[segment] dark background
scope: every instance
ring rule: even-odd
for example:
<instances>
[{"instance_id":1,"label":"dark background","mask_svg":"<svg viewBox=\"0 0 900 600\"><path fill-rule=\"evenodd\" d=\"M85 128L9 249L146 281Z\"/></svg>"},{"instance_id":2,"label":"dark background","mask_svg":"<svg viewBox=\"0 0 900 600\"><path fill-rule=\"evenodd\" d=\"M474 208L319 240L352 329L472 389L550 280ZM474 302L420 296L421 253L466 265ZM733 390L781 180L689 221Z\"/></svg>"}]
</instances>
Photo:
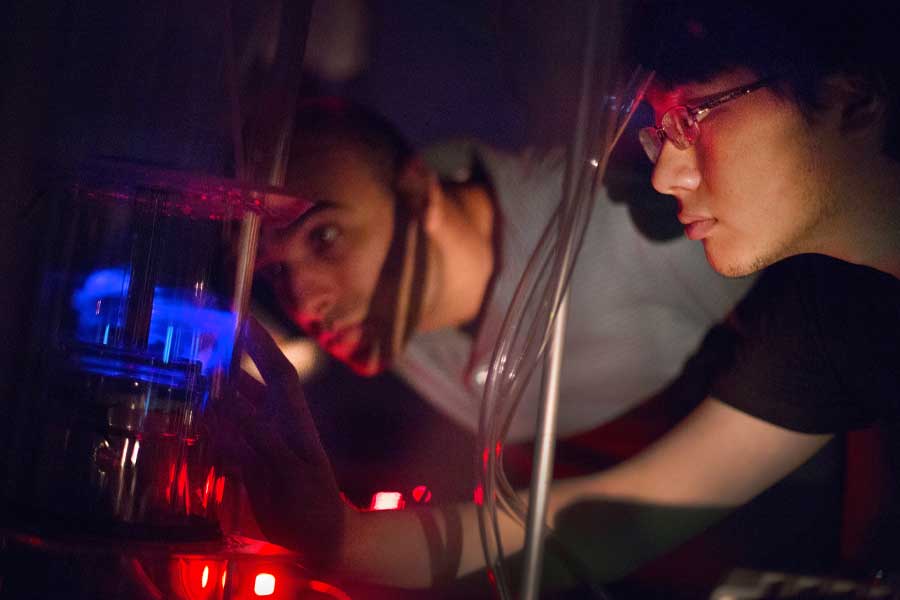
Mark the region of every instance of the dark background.
<instances>
[{"instance_id":1,"label":"dark background","mask_svg":"<svg viewBox=\"0 0 900 600\"><path fill-rule=\"evenodd\" d=\"M40 199L35 193L47 163L67 163L92 152L140 158L165 165L233 176L222 67L214 49L222 42L218 18L221 2L198 0L186 8L173 1L148 4L67 0L12 3L0 16L0 230L0 420L10 424L8 410L23 375L22 358L33 306L36 249L42 241L35 225ZM297 4L312 16L301 84L302 94L341 94L362 102L389 117L418 148L451 137L474 137L511 150L534 144L547 147L566 143L571 135L587 0L528 1L524 0L334 1ZM343 487L354 501L362 505L378 490L409 492L416 484L430 487L436 503L470 498L473 489L474 437L444 420L391 375L363 381L331 361L306 385L311 403ZM715 581L726 562L752 559L762 565L770 554L797 558L781 562L801 570L803 557L791 547L772 548L772 544L802 542L791 528L782 528L780 540L765 536L753 523L769 523L791 503L767 494L746 520L729 523L689 558L660 569L668 579ZM673 217L673 203L654 194L648 184L649 169L631 133L627 133L610 168L608 183L613 201L628 202L642 232L655 239L666 239L681 232ZM629 442L620 457L663 431L686 406L663 404L655 413L642 413L617 435ZM587 470L611 459L595 442L616 438L603 432L559 454ZM819 505L833 508L840 495L813 475L799 482L815 492ZM519 482L526 479L529 448L509 448L509 457ZM155 49L150 33L174 23L173 43ZM73 68L75 51L86 49L93 66ZM830 551L835 541L806 540L808 546ZM236 32L249 35L236 1ZM787 523L805 509L798 503L781 517ZM191 39L204 49L193 51L184 42Z\"/></svg>"}]
</instances>

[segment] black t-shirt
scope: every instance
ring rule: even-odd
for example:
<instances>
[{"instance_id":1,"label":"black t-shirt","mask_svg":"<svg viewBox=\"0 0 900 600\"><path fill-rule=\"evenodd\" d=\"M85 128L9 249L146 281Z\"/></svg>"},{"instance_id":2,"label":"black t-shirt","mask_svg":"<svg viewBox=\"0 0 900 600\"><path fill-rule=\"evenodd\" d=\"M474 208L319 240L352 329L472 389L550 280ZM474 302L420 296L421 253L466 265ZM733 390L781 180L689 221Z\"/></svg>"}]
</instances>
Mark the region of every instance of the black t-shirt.
<instances>
[{"instance_id":1,"label":"black t-shirt","mask_svg":"<svg viewBox=\"0 0 900 600\"><path fill-rule=\"evenodd\" d=\"M770 267L728 318L718 335L729 339L727 358L712 383L710 395L740 410L785 428L808 433L830 433L865 427L877 422L894 425L900 420L900 352L896 351L900 337L900 281L886 273L819 255L804 255L791 258Z\"/></svg>"},{"instance_id":2,"label":"black t-shirt","mask_svg":"<svg viewBox=\"0 0 900 600\"><path fill-rule=\"evenodd\" d=\"M867 489L856 489L857 502L843 506L843 516L852 518L859 509L869 516L845 531L858 534L862 542L844 566L870 575L874 568L900 573L900 439L900 281L889 274L819 255L801 255L770 266L724 323L711 331L693 362L708 362L712 372L710 395L744 412L789 429L809 433L839 433L876 425L882 436L877 455L848 456L850 471L865 471L861 480L848 471L847 485L865 485ZM818 501L802 503L805 511L817 510Z\"/></svg>"}]
</instances>

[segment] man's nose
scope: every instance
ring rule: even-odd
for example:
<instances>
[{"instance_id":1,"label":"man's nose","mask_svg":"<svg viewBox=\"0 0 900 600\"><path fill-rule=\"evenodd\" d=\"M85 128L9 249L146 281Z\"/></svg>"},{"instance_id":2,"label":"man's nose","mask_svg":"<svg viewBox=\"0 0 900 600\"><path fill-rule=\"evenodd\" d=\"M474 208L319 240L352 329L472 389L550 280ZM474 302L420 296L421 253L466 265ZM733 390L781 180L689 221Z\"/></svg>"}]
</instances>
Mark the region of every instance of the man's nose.
<instances>
[{"instance_id":1,"label":"man's nose","mask_svg":"<svg viewBox=\"0 0 900 600\"><path fill-rule=\"evenodd\" d=\"M663 146L659 157L654 167L651 180L653 187L661 194L677 196L681 193L694 191L700 186L701 178L697 163L695 148L691 147L681 151L671 143L667 141Z\"/></svg>"},{"instance_id":2,"label":"man's nose","mask_svg":"<svg viewBox=\"0 0 900 600\"><path fill-rule=\"evenodd\" d=\"M324 277L307 268L294 267L288 269L288 278L290 289L290 293L294 303L296 312L306 322L317 322L327 319L336 299L334 289Z\"/></svg>"}]
</instances>

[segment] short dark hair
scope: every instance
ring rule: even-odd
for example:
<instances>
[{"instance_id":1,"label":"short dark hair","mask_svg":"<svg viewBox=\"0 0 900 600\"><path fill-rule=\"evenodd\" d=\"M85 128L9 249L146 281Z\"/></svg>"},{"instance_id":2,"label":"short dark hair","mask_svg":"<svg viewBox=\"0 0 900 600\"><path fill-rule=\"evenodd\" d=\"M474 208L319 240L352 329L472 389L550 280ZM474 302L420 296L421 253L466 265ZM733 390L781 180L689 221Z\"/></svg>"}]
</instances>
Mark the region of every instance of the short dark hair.
<instances>
[{"instance_id":1,"label":"short dark hair","mask_svg":"<svg viewBox=\"0 0 900 600\"><path fill-rule=\"evenodd\" d=\"M376 177L390 188L393 184L399 170L414 154L410 144L395 126L373 111L357 103L338 97L302 98L295 113L289 163L302 159L303 155L313 149L330 145L352 146L371 167Z\"/></svg>"},{"instance_id":2,"label":"short dark hair","mask_svg":"<svg viewBox=\"0 0 900 600\"><path fill-rule=\"evenodd\" d=\"M821 85L825 77L839 73L857 78L888 103L884 152L895 158L900 157L900 113L897 93L900 88L900 53L896 48L900 9L896 0L862 0L836 3L817 0L645 0L638 8L631 26L631 51L639 63L656 71L656 81L669 88L683 83L706 81L723 72L742 67L750 69L761 77L774 77L774 89L796 101L809 119L822 107Z\"/></svg>"}]
</instances>

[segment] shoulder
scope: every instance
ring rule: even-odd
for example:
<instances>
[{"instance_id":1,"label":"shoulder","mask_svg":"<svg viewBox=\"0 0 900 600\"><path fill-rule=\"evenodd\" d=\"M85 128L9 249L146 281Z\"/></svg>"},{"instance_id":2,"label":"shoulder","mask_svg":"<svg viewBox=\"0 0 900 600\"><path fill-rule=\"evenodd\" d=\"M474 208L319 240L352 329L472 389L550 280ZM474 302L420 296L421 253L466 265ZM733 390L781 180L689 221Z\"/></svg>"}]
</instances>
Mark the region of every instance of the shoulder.
<instances>
[{"instance_id":1,"label":"shoulder","mask_svg":"<svg viewBox=\"0 0 900 600\"><path fill-rule=\"evenodd\" d=\"M897 367L883 349L895 346L900 327L900 285L891 277L877 271L818 255L803 255L784 260L768 268L728 318L723 328L731 350L713 384L713 392L722 401L781 426L801 431L817 432L836 431L863 426L894 410L892 396L898 374Z\"/></svg>"},{"instance_id":2,"label":"shoulder","mask_svg":"<svg viewBox=\"0 0 900 600\"><path fill-rule=\"evenodd\" d=\"M845 328L836 321L848 317L859 323L874 320L885 306L893 311L894 305L887 300L900 292L900 285L893 277L870 268L852 264L822 255L808 254L786 259L766 269L732 315L732 322L740 333L767 334L817 333L831 336Z\"/></svg>"},{"instance_id":3,"label":"shoulder","mask_svg":"<svg viewBox=\"0 0 900 600\"><path fill-rule=\"evenodd\" d=\"M471 138L455 138L434 143L423 149L422 156L442 179L457 182L469 181L481 172L497 190L500 195L508 196L522 190L554 190L558 196L553 199L558 201L565 165L565 151L560 148L543 150L531 147L514 150L502 149Z\"/></svg>"}]
</instances>

